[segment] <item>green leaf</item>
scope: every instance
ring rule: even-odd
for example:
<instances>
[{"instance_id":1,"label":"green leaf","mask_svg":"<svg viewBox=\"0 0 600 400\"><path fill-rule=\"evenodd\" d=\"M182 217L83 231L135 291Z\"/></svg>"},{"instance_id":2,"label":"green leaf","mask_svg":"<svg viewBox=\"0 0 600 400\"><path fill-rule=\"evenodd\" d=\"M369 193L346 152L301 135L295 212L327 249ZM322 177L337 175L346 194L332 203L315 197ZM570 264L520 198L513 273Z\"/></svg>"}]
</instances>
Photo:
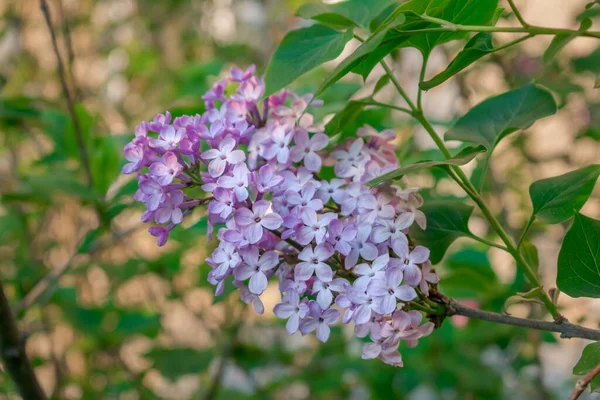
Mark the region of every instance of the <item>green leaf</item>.
<instances>
[{"instance_id":1,"label":"green leaf","mask_svg":"<svg viewBox=\"0 0 600 400\"><path fill-rule=\"evenodd\" d=\"M175 348L171 349L165 348L155 348L144 355L151 360L154 368L161 372L162 375L173 381L184 375L191 374L198 374L202 372L207 368L214 357L214 353L209 350L204 350L200 351L192 348Z\"/></svg>"},{"instance_id":2,"label":"green leaf","mask_svg":"<svg viewBox=\"0 0 600 400\"><path fill-rule=\"evenodd\" d=\"M353 38L352 28L343 33L322 25L314 25L309 27L290 32L286 35L273 55L270 61L265 74L266 95L276 92L305 73L326 62L334 59L341 54L347 42Z\"/></svg>"},{"instance_id":3,"label":"green leaf","mask_svg":"<svg viewBox=\"0 0 600 400\"><path fill-rule=\"evenodd\" d=\"M443 83L454 75L461 71L477 60L495 51L492 42L492 33L482 32L474 36L465 46L452 61L444 71L427 81L421 82L419 86L423 90L428 90Z\"/></svg>"},{"instance_id":4,"label":"green leaf","mask_svg":"<svg viewBox=\"0 0 600 400\"><path fill-rule=\"evenodd\" d=\"M384 182L400 178L406 174L435 167L446 167L452 165L458 166L459 165L464 165L470 162L478 155L486 151L485 146L479 146L475 147L468 147L464 149L451 159L440 161L425 161L402 167L373 179L366 184L369 186L374 186Z\"/></svg>"},{"instance_id":5,"label":"green leaf","mask_svg":"<svg viewBox=\"0 0 600 400\"><path fill-rule=\"evenodd\" d=\"M555 177L545 179L534 182L530 187L529 191L533 206L533 212L536 217L545 222L551 224L561 223L573 217L583 206L590 196L597 180L600 175L600 165L590 165L590 166Z\"/></svg>"},{"instance_id":6,"label":"green leaf","mask_svg":"<svg viewBox=\"0 0 600 400\"><path fill-rule=\"evenodd\" d=\"M359 101L349 101L343 110L338 113L326 124L325 129L325 134L330 137L342 131L344 127L355 120L358 115L364 108L366 104Z\"/></svg>"},{"instance_id":7,"label":"green leaf","mask_svg":"<svg viewBox=\"0 0 600 400\"><path fill-rule=\"evenodd\" d=\"M390 75L386 74L380 77L378 81L377 81L373 91L372 96L373 96L386 86L390 81Z\"/></svg>"},{"instance_id":8,"label":"green leaf","mask_svg":"<svg viewBox=\"0 0 600 400\"><path fill-rule=\"evenodd\" d=\"M584 349L581 356L579 360L573 369L573 375L584 375L588 373L596 367L600 362L600 342L596 342L587 345ZM590 381L590 388L592 392L599 391L600 389L600 374Z\"/></svg>"},{"instance_id":9,"label":"green leaf","mask_svg":"<svg viewBox=\"0 0 600 400\"><path fill-rule=\"evenodd\" d=\"M120 152L117 140L112 136L99 137L92 153L91 167L94 183L94 187L97 193L104 195L114 180L118 177L120 170Z\"/></svg>"},{"instance_id":10,"label":"green leaf","mask_svg":"<svg viewBox=\"0 0 600 400\"><path fill-rule=\"evenodd\" d=\"M427 247L431 250L430 261L435 264L441 261L448 247L459 237L471 237L473 236L468 227L468 222L474 207L459 202L451 201L431 201L422 206L421 209L427 217L427 228L423 230L415 224L411 227L410 234L413 239L418 243Z\"/></svg>"},{"instance_id":11,"label":"green leaf","mask_svg":"<svg viewBox=\"0 0 600 400\"><path fill-rule=\"evenodd\" d=\"M536 273L539 268L539 258L538 251L535 245L527 241L523 241L521 244L520 251L525 260L529 266L533 268Z\"/></svg>"},{"instance_id":12,"label":"green leaf","mask_svg":"<svg viewBox=\"0 0 600 400\"><path fill-rule=\"evenodd\" d=\"M573 59L572 63L576 72L582 72L587 71L595 73L600 75L600 47L599 47L587 56Z\"/></svg>"},{"instance_id":13,"label":"green leaf","mask_svg":"<svg viewBox=\"0 0 600 400\"><path fill-rule=\"evenodd\" d=\"M549 46L545 52L543 56L543 62L547 64L551 63L559 52L570 42L579 35L576 33L571 33L569 34L558 34L554 37ZM582 18L580 24L579 31L586 31L591 25L591 20L588 18Z\"/></svg>"},{"instance_id":14,"label":"green leaf","mask_svg":"<svg viewBox=\"0 0 600 400\"><path fill-rule=\"evenodd\" d=\"M481 144L490 150L505 136L518 130L528 128L537 120L556 113L557 105L550 91L532 83L522 87L485 100L474 107L463 116L456 123L446 134L446 140L454 140L467 141Z\"/></svg>"},{"instance_id":15,"label":"green leaf","mask_svg":"<svg viewBox=\"0 0 600 400\"><path fill-rule=\"evenodd\" d=\"M453 24L468 25L490 25L494 20L498 4L498 0L413 0L410 5L407 2L406 9L420 15L426 14L428 16L438 18ZM461 39L465 37L465 32L443 32L437 33L432 33L421 34L413 36L407 45L418 48L424 55L428 55L434 47L452 40ZM433 28L438 24L432 24Z\"/></svg>"},{"instance_id":16,"label":"green leaf","mask_svg":"<svg viewBox=\"0 0 600 400\"><path fill-rule=\"evenodd\" d=\"M399 6L386 20L383 24L378 27L377 31L361 44L351 55L344 59L324 81L314 95L315 99L324 91L359 65L369 57L378 47L384 39L389 30L405 21L405 17L400 12L401 10ZM377 64L385 55L382 55L373 65Z\"/></svg>"},{"instance_id":17,"label":"green leaf","mask_svg":"<svg viewBox=\"0 0 600 400\"><path fill-rule=\"evenodd\" d=\"M600 298L600 221L576 213L573 224L565 236L559 255L558 260L557 287L563 292L572 297L587 297Z\"/></svg>"},{"instance_id":18,"label":"green leaf","mask_svg":"<svg viewBox=\"0 0 600 400\"><path fill-rule=\"evenodd\" d=\"M339 27L346 27L354 25L367 29L369 28L369 23L385 9L390 5L396 2L396 0L380 0L376 1L370 0L348 0L332 4L316 3L310 3L304 4L297 10L296 15L303 18L316 20L324 24Z\"/></svg>"},{"instance_id":19,"label":"green leaf","mask_svg":"<svg viewBox=\"0 0 600 400\"><path fill-rule=\"evenodd\" d=\"M401 5L396 9L396 13L401 12L405 13L406 22L387 32L380 45L375 49L359 63L353 67L353 72L360 74L366 79L373 67L394 50L403 47L416 47L425 55L429 54L434 47L451 40L462 39L466 37L465 32L427 33L416 34L408 32L428 28L434 28L439 26L423 19L421 15L425 15L448 21L449 23L469 25L489 25L495 21L498 0L411 0Z\"/></svg>"}]
</instances>

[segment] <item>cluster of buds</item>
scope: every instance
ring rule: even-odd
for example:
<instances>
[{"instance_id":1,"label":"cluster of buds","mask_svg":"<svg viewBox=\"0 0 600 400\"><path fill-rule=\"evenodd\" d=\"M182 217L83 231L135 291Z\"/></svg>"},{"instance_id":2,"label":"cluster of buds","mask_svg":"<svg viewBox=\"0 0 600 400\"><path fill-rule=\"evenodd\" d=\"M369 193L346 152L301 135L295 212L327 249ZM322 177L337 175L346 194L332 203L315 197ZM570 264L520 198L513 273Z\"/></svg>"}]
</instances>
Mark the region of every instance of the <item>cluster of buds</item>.
<instances>
[{"instance_id":1,"label":"cluster of buds","mask_svg":"<svg viewBox=\"0 0 600 400\"><path fill-rule=\"evenodd\" d=\"M216 295L221 295L228 277L238 289L242 300L262 314L264 307L260 297L273 275L278 281L282 301L272 310L276 316L287 320L286 329L291 335L299 330L303 335L316 331L316 337L323 342L328 340L331 325L340 320L346 324L353 323L356 336L372 339L363 348L363 358L379 358L390 365L403 365L398 349L400 340L411 346L433 330L433 322L421 323L422 315L417 306L419 301L424 301L438 278L431 268L428 248L413 244L406 234L413 222L425 229L426 219L419 209L422 199L416 189L393 185L370 188L366 182L398 167L394 131L379 132L368 126L359 129L356 138L334 144L308 111L308 105L319 105L308 96L301 97L287 90L264 98L264 84L251 67L245 71L235 68L204 95L207 111L201 115L172 118L169 113L159 115L151 122L143 122L135 129L135 139L125 147L126 164L122 173L137 173L139 188L134 198L146 205L142 220L157 223L148 229L162 247L167 241L169 233L195 207L207 205L209 235L217 234L218 246L207 260L210 266L209 281L216 286ZM200 188L204 198L196 198Z\"/></svg>"}]
</instances>

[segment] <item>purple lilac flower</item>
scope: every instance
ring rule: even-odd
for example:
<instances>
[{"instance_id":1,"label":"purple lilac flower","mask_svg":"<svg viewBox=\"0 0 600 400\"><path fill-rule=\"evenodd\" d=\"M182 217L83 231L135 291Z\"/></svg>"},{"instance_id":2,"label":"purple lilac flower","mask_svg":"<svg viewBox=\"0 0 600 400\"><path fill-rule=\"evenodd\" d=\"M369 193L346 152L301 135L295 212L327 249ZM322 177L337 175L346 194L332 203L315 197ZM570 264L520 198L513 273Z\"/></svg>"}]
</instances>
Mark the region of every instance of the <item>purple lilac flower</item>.
<instances>
[{"instance_id":1,"label":"purple lilac flower","mask_svg":"<svg viewBox=\"0 0 600 400\"><path fill-rule=\"evenodd\" d=\"M407 285L400 285L402 281L403 277L402 271L398 268L391 268L386 271L384 279L375 279L370 282L367 289L368 293L375 297L376 301L379 303L378 312L382 314L388 314L394 311L397 299L404 301L411 301L417 297L415 290L411 287Z\"/></svg>"},{"instance_id":2,"label":"purple lilac flower","mask_svg":"<svg viewBox=\"0 0 600 400\"><path fill-rule=\"evenodd\" d=\"M216 177L220 177L224 172L227 165L233 165L238 164L244 161L246 157L242 150L233 150L237 144L234 139L230 137L226 138L220 142L218 149L211 149L206 151L201 154L201 157L206 160L211 160L208 167L208 170L211 176Z\"/></svg>"},{"instance_id":3,"label":"purple lilac flower","mask_svg":"<svg viewBox=\"0 0 600 400\"><path fill-rule=\"evenodd\" d=\"M335 323L339 318L339 311L331 309L322 310L318 303L315 301L311 301L308 303L309 311L309 318L303 319L300 323L299 329L303 335L312 332L316 330L316 335L319 340L323 342L327 341L330 335L330 330L329 326Z\"/></svg>"},{"instance_id":4,"label":"purple lilac flower","mask_svg":"<svg viewBox=\"0 0 600 400\"><path fill-rule=\"evenodd\" d=\"M158 183L164 186L170 184L176 176L180 174L183 169L183 165L179 164L177 156L172 152L168 152L163 155L162 159L150 165L150 170L153 175Z\"/></svg>"},{"instance_id":5,"label":"purple lilac flower","mask_svg":"<svg viewBox=\"0 0 600 400\"><path fill-rule=\"evenodd\" d=\"M332 246L326 243L318 245L313 249L312 246L308 246L301 251L298 255L298 259L302 261L296 265L295 271L295 278L304 281L310 279L313 274L316 274L317 278L325 282L330 282L333 277L333 272L330 266L325 263L333 254L334 250Z\"/></svg>"},{"instance_id":6,"label":"purple lilac flower","mask_svg":"<svg viewBox=\"0 0 600 400\"><path fill-rule=\"evenodd\" d=\"M257 243L263 236L263 230L275 230L281 227L283 223L282 217L275 213L266 214L271 205L268 201L260 200L253 204L252 210L244 207L239 208L235 213L235 221L239 226L243 227L243 230L248 233L249 242L252 244Z\"/></svg>"},{"instance_id":7,"label":"purple lilac flower","mask_svg":"<svg viewBox=\"0 0 600 400\"><path fill-rule=\"evenodd\" d=\"M128 163L121 169L124 174L136 173L139 189L133 197L146 205L140 219L146 223L157 222L149 230L160 247L167 242L169 233L196 207L208 205L208 238L217 227L218 246L206 260L209 266L208 281L215 286L215 295L223 294L227 278L233 275L241 299L258 313L264 312L261 295L267 287L269 278L276 276L282 298L273 311L278 317L288 319L286 329L291 334L299 329L303 335L315 331L319 340L328 340L331 325L340 319L345 324L353 323L355 335L372 339L363 348L363 358L377 358L391 365L403 365L398 348L400 341L410 347L433 329L432 322L423 323L420 312L400 310L416 298L416 286L425 297L439 280L428 259L429 253L426 248L408 243L408 228L414 223L426 228L425 216L419 209L423 202L417 188L403 188L393 183L373 190L366 185L368 181L398 167L394 130L379 132L368 126L359 129L357 139L347 140L328 149L329 139L324 133L324 124L314 118L309 107L319 105L310 95L300 96L286 89L261 101L264 94L264 82L252 66L245 70L234 68L203 95L207 111L202 114L179 116L173 122L170 113L159 114L150 122L141 122L135 129L135 137L123 150ZM335 176L329 180L317 176L323 165L333 166ZM341 311L329 309L334 303Z\"/></svg>"},{"instance_id":8,"label":"purple lilac flower","mask_svg":"<svg viewBox=\"0 0 600 400\"><path fill-rule=\"evenodd\" d=\"M281 304L277 304L274 308L274 313L278 318L287 319L286 328L287 331L290 335L296 332L299 328L300 320L304 318L308 315L309 309L308 305L306 303L306 298L304 298L305 301L301 303L299 293L290 289L283 298L283 302Z\"/></svg>"},{"instance_id":9,"label":"purple lilac flower","mask_svg":"<svg viewBox=\"0 0 600 400\"><path fill-rule=\"evenodd\" d=\"M242 255L243 263L234 269L234 275L236 279L242 281L250 278L249 285L249 289L251 293L259 295L267 288L267 277L265 273L274 268L279 262L279 258L276 252L272 251L268 251L259 257L259 249L255 246L250 246L242 251Z\"/></svg>"}]
</instances>

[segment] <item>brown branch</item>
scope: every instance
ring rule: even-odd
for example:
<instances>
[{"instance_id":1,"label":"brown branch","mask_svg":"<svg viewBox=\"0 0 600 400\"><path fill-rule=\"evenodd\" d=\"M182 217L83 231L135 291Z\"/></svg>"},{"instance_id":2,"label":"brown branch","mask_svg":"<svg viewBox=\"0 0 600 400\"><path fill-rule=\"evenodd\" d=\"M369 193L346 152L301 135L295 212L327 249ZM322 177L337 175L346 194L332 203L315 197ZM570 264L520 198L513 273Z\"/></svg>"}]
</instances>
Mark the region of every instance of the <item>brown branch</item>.
<instances>
[{"instance_id":1,"label":"brown branch","mask_svg":"<svg viewBox=\"0 0 600 400\"><path fill-rule=\"evenodd\" d=\"M95 243L90 248L87 252L81 253L77 251L63 264L53 269L39 281L36 284L25 296L21 301L14 306L13 310L15 314L19 314L38 302L44 294L47 300L53 293L53 290L49 289L52 286L71 268L73 261L78 254L89 254L91 255L98 251L103 249L136 231L140 227L135 227L121 233L116 233L109 239Z\"/></svg>"},{"instance_id":2,"label":"brown branch","mask_svg":"<svg viewBox=\"0 0 600 400\"><path fill-rule=\"evenodd\" d=\"M81 127L78 116L77 116L74 103L68 88L65 69L59 49L51 18L50 11L46 0L40 0L40 7L45 19L50 34L54 52L57 58L57 68L64 96L67 103L67 107L72 121L78 147L81 159L89 186L93 188L93 178L89 156L85 144Z\"/></svg>"},{"instance_id":3,"label":"brown branch","mask_svg":"<svg viewBox=\"0 0 600 400\"><path fill-rule=\"evenodd\" d=\"M440 295L442 302L446 306L445 316L460 315L476 319L538 330L559 333L561 338L582 338L596 341L600 340L600 331L569 323L568 321L560 322L553 322L540 320L519 318L502 314L475 309L467 307L459 303L455 300L443 295Z\"/></svg>"},{"instance_id":4,"label":"brown branch","mask_svg":"<svg viewBox=\"0 0 600 400\"><path fill-rule=\"evenodd\" d=\"M9 303L4 292L2 282L0 282L0 353L6 369L14 382L19 392L24 399L31 400L45 400L46 396L38 381L32 366L27 356L25 348L25 343L17 327L16 321L10 309Z\"/></svg>"},{"instance_id":5,"label":"brown branch","mask_svg":"<svg viewBox=\"0 0 600 400\"><path fill-rule=\"evenodd\" d=\"M62 24L62 31L67 52L67 63L72 85L76 101L77 99L81 100L82 96L81 90L78 87L75 75L74 68L75 55L74 50L70 26L66 15L64 7L63 0L57 0L59 14Z\"/></svg>"},{"instance_id":6,"label":"brown branch","mask_svg":"<svg viewBox=\"0 0 600 400\"><path fill-rule=\"evenodd\" d=\"M576 382L575 387L573 391L567 400L574 400L578 399L585 390L590 383L596 376L600 374L600 363L595 368L588 372L584 377L580 379Z\"/></svg>"}]
</instances>

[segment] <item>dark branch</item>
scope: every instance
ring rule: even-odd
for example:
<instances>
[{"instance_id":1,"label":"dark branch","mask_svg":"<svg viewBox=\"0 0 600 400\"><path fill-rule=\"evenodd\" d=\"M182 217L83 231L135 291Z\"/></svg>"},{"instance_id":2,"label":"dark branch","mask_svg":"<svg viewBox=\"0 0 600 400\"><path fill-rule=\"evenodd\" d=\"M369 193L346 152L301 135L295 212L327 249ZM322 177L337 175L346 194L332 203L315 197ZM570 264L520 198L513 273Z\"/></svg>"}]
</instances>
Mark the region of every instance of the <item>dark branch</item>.
<instances>
[{"instance_id":1,"label":"dark branch","mask_svg":"<svg viewBox=\"0 0 600 400\"><path fill-rule=\"evenodd\" d=\"M26 354L24 341L17 327L16 322L12 313L1 282L0 283L0 350L2 359L5 367L22 397L27 400L45 400L46 396L39 383L32 366Z\"/></svg>"},{"instance_id":2,"label":"dark branch","mask_svg":"<svg viewBox=\"0 0 600 400\"><path fill-rule=\"evenodd\" d=\"M599 364L582 378L576 382L575 388L567 400L574 400L578 399L585 390L590 383L596 376L600 374L600 364Z\"/></svg>"},{"instance_id":3,"label":"dark branch","mask_svg":"<svg viewBox=\"0 0 600 400\"><path fill-rule=\"evenodd\" d=\"M469 308L446 296L441 295L441 299L446 308L445 316L460 315L481 320L516 326L543 331L559 333L561 338L582 338L596 341L600 340L600 330L596 330L587 328L567 322L554 322L531 319L518 318L502 314Z\"/></svg>"},{"instance_id":4,"label":"dark branch","mask_svg":"<svg viewBox=\"0 0 600 400\"><path fill-rule=\"evenodd\" d=\"M74 102L71 96L67 83L65 68L59 50L56 37L52 23L49 7L46 0L41 0L40 3L41 10L44 16L50 34L53 47L57 60L57 66L59 77L69 113L71 117L75 134L80 155L89 186L93 188L93 178L90 161L83 137L83 135L79 119L76 113Z\"/></svg>"}]
</instances>

